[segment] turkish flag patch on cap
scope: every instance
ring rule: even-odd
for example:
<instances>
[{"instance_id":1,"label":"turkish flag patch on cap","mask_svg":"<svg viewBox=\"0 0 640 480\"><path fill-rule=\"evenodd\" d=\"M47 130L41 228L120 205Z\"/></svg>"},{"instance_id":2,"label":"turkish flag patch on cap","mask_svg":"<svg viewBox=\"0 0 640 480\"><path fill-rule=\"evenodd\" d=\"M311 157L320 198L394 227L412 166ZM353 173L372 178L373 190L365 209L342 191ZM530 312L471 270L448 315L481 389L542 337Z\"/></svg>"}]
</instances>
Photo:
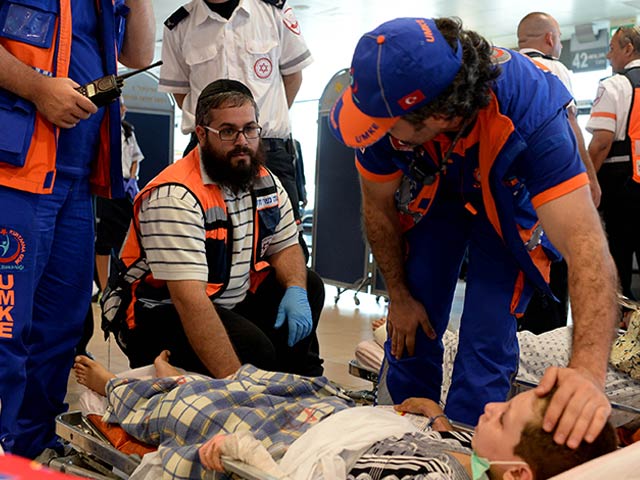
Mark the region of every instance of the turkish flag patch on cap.
<instances>
[{"instance_id":1,"label":"turkish flag patch on cap","mask_svg":"<svg viewBox=\"0 0 640 480\"><path fill-rule=\"evenodd\" d=\"M425 99L425 95L419 89L401 98L398 102L402 109L407 110L411 108L415 105L421 102Z\"/></svg>"}]
</instances>

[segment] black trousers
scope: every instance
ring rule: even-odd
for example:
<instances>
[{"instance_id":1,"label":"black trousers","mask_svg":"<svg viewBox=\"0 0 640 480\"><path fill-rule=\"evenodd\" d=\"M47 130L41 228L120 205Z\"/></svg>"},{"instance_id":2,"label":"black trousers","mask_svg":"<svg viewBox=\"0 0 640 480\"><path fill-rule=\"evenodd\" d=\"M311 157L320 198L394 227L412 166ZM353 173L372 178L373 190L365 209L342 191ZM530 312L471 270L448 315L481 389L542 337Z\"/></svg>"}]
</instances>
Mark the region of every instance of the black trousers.
<instances>
[{"instance_id":1,"label":"black trousers","mask_svg":"<svg viewBox=\"0 0 640 480\"><path fill-rule=\"evenodd\" d=\"M313 376L322 375L323 371L316 331L324 301L324 284L316 272L308 271L307 280L307 293L312 313L313 325L312 333L292 347L287 346L288 332L287 321L279 330L273 329L279 305L285 290L277 281L272 271L255 292L250 294L232 310L216 307L217 312L224 326L241 364L249 363L261 369ZM186 370L211 375L191 347L175 308L170 304L152 308L137 303L135 307L136 327L126 334L127 348L125 352L132 368L150 364L161 351L166 349L171 352L171 363Z\"/></svg>"},{"instance_id":2,"label":"black trousers","mask_svg":"<svg viewBox=\"0 0 640 480\"><path fill-rule=\"evenodd\" d=\"M550 274L550 288L559 301L558 303L552 298L538 291L534 293L528 305L524 315L518 319L518 330L528 330L535 334L540 334L567 325L568 309L568 271L566 261L552 262Z\"/></svg>"},{"instance_id":3,"label":"black trousers","mask_svg":"<svg viewBox=\"0 0 640 480\"><path fill-rule=\"evenodd\" d=\"M128 198L124 198L108 199L100 197L96 197L96 240L95 244L96 254L101 255L111 255L113 252L117 256L126 237L133 214L133 202ZM105 286L100 285L103 290Z\"/></svg>"},{"instance_id":4,"label":"black trousers","mask_svg":"<svg viewBox=\"0 0 640 480\"><path fill-rule=\"evenodd\" d=\"M623 294L629 298L636 299L631 290L633 256L634 252L640 263L640 231L637 226L640 218L640 184L631 179L631 165L627 162L618 163L603 164L598 173L598 178L602 192L601 203L599 209L603 219L608 239L610 251L617 268Z\"/></svg>"}]
</instances>

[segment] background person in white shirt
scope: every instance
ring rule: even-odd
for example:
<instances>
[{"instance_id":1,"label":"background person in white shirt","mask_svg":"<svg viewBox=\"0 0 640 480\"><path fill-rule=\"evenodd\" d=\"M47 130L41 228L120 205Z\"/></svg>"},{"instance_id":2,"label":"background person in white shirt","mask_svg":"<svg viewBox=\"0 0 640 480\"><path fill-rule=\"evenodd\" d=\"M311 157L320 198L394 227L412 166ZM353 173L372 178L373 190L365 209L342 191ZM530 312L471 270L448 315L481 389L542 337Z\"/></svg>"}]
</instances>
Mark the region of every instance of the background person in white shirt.
<instances>
[{"instance_id":1,"label":"background person in white shirt","mask_svg":"<svg viewBox=\"0 0 640 480\"><path fill-rule=\"evenodd\" d=\"M201 91L213 80L224 78L237 80L248 86L253 94L263 119L262 137L266 155L266 166L279 177L291 201L296 221L300 225L300 204L296 184L295 156L288 112L302 83L302 70L313 61L292 8L283 2L263 0L192 0L179 9L165 22L162 53L163 64L160 71L159 90L173 94L182 112L182 133L192 135L184 155L197 145L195 130L195 116L196 102ZM300 231L299 239L306 255L306 247Z\"/></svg>"},{"instance_id":2,"label":"background person in white shirt","mask_svg":"<svg viewBox=\"0 0 640 480\"><path fill-rule=\"evenodd\" d=\"M531 58L541 69L549 71L558 77L569 91L573 94L569 70L558 60L562 50L560 26L554 17L544 12L531 12L520 20L517 31L519 52ZM539 292L535 292L524 315L518 319L519 330L527 330L537 334L549 331L567 324L568 308L568 275L566 262L562 260L552 264L550 274L550 287L558 301ZM579 154L586 168L589 178L592 197L595 205L599 205L601 193L596 174L586 148L584 138L577 120L577 107L574 100L567 107L568 119L576 138Z\"/></svg>"},{"instance_id":3,"label":"background person in white shirt","mask_svg":"<svg viewBox=\"0 0 640 480\"><path fill-rule=\"evenodd\" d=\"M637 155L638 134L633 132L640 127L640 108L631 104L640 82L640 26L618 28L610 42L610 49L607 57L611 64L614 75L600 82L586 129L593 134L589 147L589 153L597 172L602 191L602 198L600 209L607 233L611 254L618 270L623 295L637 300L631 289L633 254L640 259L640 236L638 232L638 220L640 216L640 166Z\"/></svg>"}]
</instances>

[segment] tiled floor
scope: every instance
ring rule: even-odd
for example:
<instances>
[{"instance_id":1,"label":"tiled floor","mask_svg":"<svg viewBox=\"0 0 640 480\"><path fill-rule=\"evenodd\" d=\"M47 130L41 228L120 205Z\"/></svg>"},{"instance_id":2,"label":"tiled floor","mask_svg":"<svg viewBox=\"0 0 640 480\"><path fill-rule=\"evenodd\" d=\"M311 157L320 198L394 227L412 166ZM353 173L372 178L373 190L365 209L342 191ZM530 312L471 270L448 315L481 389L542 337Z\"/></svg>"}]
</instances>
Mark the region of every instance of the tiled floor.
<instances>
[{"instance_id":1,"label":"tiled floor","mask_svg":"<svg viewBox=\"0 0 640 480\"><path fill-rule=\"evenodd\" d=\"M321 355L324 359L325 376L347 389L361 389L370 387L369 383L348 374L348 363L354 356L355 345L362 340L372 338L371 321L386 315L386 303L384 299L377 301L374 295L358 293L360 304L356 306L352 290L344 292L336 303L333 302L337 292L335 286L326 286L326 300L318 330ZM99 309L94 303L95 332L88 349L97 359L115 373L128 370L128 361L112 338L106 343L99 326ZM67 400L71 410L78 408L78 398L84 387L79 386L71 374L68 386ZM452 324L457 326L462 308L464 283L460 282L456 291L452 313Z\"/></svg>"}]
</instances>

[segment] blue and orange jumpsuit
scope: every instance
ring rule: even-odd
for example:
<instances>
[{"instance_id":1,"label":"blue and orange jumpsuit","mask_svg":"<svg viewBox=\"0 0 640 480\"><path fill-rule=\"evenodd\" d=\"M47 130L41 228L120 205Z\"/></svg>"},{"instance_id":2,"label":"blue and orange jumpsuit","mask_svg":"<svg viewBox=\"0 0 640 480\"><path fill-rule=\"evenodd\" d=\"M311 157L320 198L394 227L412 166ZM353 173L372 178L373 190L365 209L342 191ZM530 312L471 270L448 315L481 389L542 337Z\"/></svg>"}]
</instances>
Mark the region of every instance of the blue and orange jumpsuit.
<instances>
[{"instance_id":1,"label":"blue and orange jumpsuit","mask_svg":"<svg viewBox=\"0 0 640 480\"><path fill-rule=\"evenodd\" d=\"M59 129L46 120L32 103L0 88L0 121L4 130L9 132L0 143L0 335L0 440L6 450L32 458L46 447L55 446L54 417L66 409L64 402L67 380L90 301L93 272L93 214L91 206L91 185L95 193L122 195L119 106L117 101L71 129ZM8 0L0 3L0 45L19 60L46 76L71 78L81 85L116 71L118 45L122 39L125 16L128 10L123 0Z\"/></svg>"},{"instance_id":2,"label":"blue and orange jumpsuit","mask_svg":"<svg viewBox=\"0 0 640 480\"><path fill-rule=\"evenodd\" d=\"M417 151L405 151L388 135L372 146L356 153L357 168L365 179L382 182L403 178L396 199L406 248L405 267L406 279L412 295L423 304L438 337L436 341L429 340L420 327L416 333L416 355L397 360L390 353L390 341L385 344L385 358L388 363L383 379L395 404L412 395L440 400L443 349L441 338L448 324L454 292L462 259L468 249L468 272L458 351L446 405L447 416L474 426L487 401L504 401L517 370L519 352L516 335L516 315L523 313L535 287L550 293L547 282L550 262L560 257L540 228L534 208L589 183L564 109L572 97L556 77L535 67L530 60L507 50L499 50L495 56L500 59L502 72L492 89L491 104L481 111L454 149L445 172L436 176L431 186L416 182L411 167L412 161L422 162L422 170L436 172L452 140L442 133Z\"/></svg>"}]
</instances>

